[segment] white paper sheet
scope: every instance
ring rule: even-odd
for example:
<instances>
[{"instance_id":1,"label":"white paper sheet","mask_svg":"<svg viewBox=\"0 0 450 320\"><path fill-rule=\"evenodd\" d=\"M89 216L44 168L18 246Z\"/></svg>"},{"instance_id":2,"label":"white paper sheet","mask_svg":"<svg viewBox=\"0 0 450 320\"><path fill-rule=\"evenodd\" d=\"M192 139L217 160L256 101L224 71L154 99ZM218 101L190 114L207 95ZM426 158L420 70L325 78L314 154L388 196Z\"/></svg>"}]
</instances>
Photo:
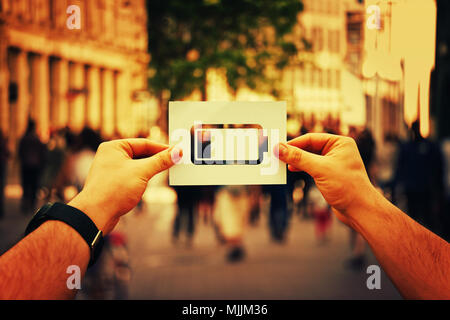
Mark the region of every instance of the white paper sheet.
<instances>
[{"instance_id":1,"label":"white paper sheet","mask_svg":"<svg viewBox=\"0 0 450 320\"><path fill-rule=\"evenodd\" d=\"M173 186L182 185L241 185L264 184L286 184L286 165L274 156L273 149L278 142L286 142L286 102L192 102L169 102L169 136L170 144L180 146L183 150L183 158L169 170L169 184Z\"/></svg>"}]
</instances>

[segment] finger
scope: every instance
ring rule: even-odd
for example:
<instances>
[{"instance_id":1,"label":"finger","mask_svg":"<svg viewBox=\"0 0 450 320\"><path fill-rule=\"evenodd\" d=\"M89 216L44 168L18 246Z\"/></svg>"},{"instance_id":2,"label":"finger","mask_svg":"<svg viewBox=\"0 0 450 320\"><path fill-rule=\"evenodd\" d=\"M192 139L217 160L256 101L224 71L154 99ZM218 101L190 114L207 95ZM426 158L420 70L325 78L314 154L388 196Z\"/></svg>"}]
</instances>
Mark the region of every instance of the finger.
<instances>
[{"instance_id":1,"label":"finger","mask_svg":"<svg viewBox=\"0 0 450 320\"><path fill-rule=\"evenodd\" d=\"M156 154L149 158L145 159L138 160L141 164L145 174L148 179L159 173L168 169L178 162L182 157L183 152L181 148L177 147L172 147L162 151Z\"/></svg>"},{"instance_id":2,"label":"finger","mask_svg":"<svg viewBox=\"0 0 450 320\"><path fill-rule=\"evenodd\" d=\"M294 172L298 172L303 171L291 165L288 165L288 170Z\"/></svg>"},{"instance_id":3,"label":"finger","mask_svg":"<svg viewBox=\"0 0 450 320\"><path fill-rule=\"evenodd\" d=\"M328 134L322 133L309 133L289 141L287 144L313 153L324 155L330 150L332 145L338 141L341 137L337 135Z\"/></svg>"},{"instance_id":4,"label":"finger","mask_svg":"<svg viewBox=\"0 0 450 320\"><path fill-rule=\"evenodd\" d=\"M113 141L117 143L124 151L126 151L130 158L134 159L138 159L150 157L160 152L169 148L169 146L164 144L154 142L148 139L142 138L133 138L131 139L125 139Z\"/></svg>"},{"instance_id":5,"label":"finger","mask_svg":"<svg viewBox=\"0 0 450 320\"><path fill-rule=\"evenodd\" d=\"M298 171L305 171L313 177L317 175L320 170L321 166L321 156L317 155L290 145L282 143L275 146L274 152L277 157L282 161L288 164L291 168L295 168L297 172Z\"/></svg>"}]
</instances>

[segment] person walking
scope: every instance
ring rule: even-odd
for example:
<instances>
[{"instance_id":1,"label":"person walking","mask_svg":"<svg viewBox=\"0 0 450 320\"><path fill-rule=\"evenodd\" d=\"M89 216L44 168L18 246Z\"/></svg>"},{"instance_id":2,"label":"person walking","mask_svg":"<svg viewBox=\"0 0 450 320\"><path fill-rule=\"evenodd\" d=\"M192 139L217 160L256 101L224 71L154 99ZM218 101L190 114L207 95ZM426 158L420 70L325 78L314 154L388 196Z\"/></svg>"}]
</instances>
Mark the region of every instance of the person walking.
<instances>
[{"instance_id":1,"label":"person walking","mask_svg":"<svg viewBox=\"0 0 450 320\"><path fill-rule=\"evenodd\" d=\"M376 146L375 141L372 134L370 130L366 128L356 136L356 144L362 160L366 171L371 182L374 183L374 178L372 174L372 167L374 163L375 157ZM350 268L359 271L363 269L366 263L366 242L362 236L353 229L350 229L350 243L352 252L352 256L346 261L346 265Z\"/></svg>"},{"instance_id":2,"label":"person walking","mask_svg":"<svg viewBox=\"0 0 450 320\"><path fill-rule=\"evenodd\" d=\"M36 125L34 121L30 120L24 136L20 139L18 152L20 164L21 180L23 193L21 207L23 213L29 213L35 209L40 178L45 163L46 151L46 147L40 140L36 132Z\"/></svg>"},{"instance_id":3,"label":"person walking","mask_svg":"<svg viewBox=\"0 0 450 320\"><path fill-rule=\"evenodd\" d=\"M4 137L3 133L0 129L0 219L4 216L5 196L6 177L7 173L7 162L10 155L10 153L7 145L7 141L6 137Z\"/></svg>"},{"instance_id":4,"label":"person walking","mask_svg":"<svg viewBox=\"0 0 450 320\"><path fill-rule=\"evenodd\" d=\"M397 169L395 180L395 186L401 186L406 198L407 213L410 217L431 230L436 231L437 225L436 221L439 209L436 204L440 204L439 199L444 191L444 170L443 157L441 151L438 146L428 139L423 138L420 133L419 122L413 123L410 131L411 139L401 146L398 158Z\"/></svg>"}]
</instances>

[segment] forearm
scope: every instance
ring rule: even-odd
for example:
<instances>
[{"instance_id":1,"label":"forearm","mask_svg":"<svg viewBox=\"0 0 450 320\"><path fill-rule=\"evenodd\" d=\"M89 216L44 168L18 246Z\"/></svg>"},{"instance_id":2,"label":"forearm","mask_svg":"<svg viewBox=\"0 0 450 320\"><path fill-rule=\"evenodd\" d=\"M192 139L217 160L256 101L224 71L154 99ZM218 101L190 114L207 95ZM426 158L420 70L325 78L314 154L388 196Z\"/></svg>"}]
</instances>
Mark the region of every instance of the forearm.
<instances>
[{"instance_id":1,"label":"forearm","mask_svg":"<svg viewBox=\"0 0 450 320\"><path fill-rule=\"evenodd\" d=\"M73 228L62 222L56 221L47 221L26 237L10 250L0 257L0 299L69 299L75 297L76 291L67 288L67 279L71 276L67 272L67 268L72 265L79 266L82 277L87 267L90 256L89 248L85 241Z\"/></svg>"},{"instance_id":2,"label":"forearm","mask_svg":"<svg viewBox=\"0 0 450 320\"><path fill-rule=\"evenodd\" d=\"M388 201L376 191L371 195L367 197L367 209L352 213L352 225L368 242L381 265L403 296L409 299L450 299L450 278L447 274L450 270L450 244L416 222Z\"/></svg>"}]
</instances>

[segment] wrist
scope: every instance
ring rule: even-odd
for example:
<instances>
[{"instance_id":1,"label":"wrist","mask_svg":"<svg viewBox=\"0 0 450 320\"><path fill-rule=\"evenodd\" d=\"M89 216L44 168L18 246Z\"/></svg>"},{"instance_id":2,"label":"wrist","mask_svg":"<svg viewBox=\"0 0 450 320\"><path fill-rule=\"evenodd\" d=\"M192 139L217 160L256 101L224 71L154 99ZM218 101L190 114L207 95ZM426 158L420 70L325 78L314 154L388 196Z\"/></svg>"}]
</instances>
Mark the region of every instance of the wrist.
<instances>
[{"instance_id":1,"label":"wrist","mask_svg":"<svg viewBox=\"0 0 450 320\"><path fill-rule=\"evenodd\" d=\"M97 205L93 202L88 199L90 199L89 195L81 191L78 195L69 202L68 205L72 206L86 214L94 223L98 229L102 231L105 236L110 231L108 226L111 224L108 217L109 217L108 213L99 205Z\"/></svg>"},{"instance_id":2,"label":"wrist","mask_svg":"<svg viewBox=\"0 0 450 320\"><path fill-rule=\"evenodd\" d=\"M371 223L375 220L381 220L380 213L386 212L383 210L389 202L373 185L370 185L368 189L364 192L359 192L362 196L356 201L354 201L353 205L347 209L345 214L348 219L350 226L359 233L363 233L366 224Z\"/></svg>"}]
</instances>

